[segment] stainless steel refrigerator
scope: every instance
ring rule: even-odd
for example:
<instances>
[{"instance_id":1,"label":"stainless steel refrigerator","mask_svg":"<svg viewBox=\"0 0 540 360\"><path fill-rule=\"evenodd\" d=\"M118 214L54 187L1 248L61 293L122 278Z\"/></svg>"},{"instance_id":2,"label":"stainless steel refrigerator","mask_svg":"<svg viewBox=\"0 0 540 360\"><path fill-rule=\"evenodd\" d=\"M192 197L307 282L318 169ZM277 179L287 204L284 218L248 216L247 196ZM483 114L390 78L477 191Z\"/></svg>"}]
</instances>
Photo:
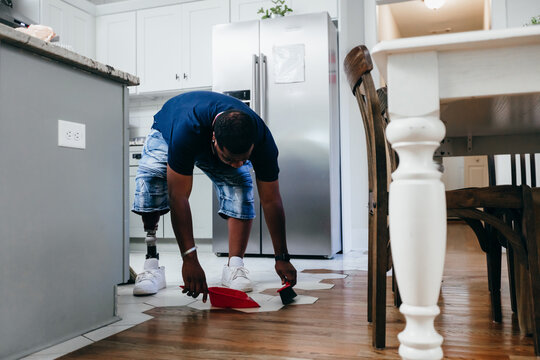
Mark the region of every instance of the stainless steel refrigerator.
<instances>
[{"instance_id":1,"label":"stainless steel refrigerator","mask_svg":"<svg viewBox=\"0 0 540 360\"><path fill-rule=\"evenodd\" d=\"M285 210L288 250L291 255L331 257L341 249L340 163L338 94L337 31L327 12L218 25L213 27L213 90L241 99L259 114L270 128L279 150L279 184ZM246 254L273 255L272 243L260 206L257 195L255 204L257 213ZM213 252L225 255L228 251L228 235L226 222L217 214L218 202L214 195Z\"/></svg>"}]
</instances>

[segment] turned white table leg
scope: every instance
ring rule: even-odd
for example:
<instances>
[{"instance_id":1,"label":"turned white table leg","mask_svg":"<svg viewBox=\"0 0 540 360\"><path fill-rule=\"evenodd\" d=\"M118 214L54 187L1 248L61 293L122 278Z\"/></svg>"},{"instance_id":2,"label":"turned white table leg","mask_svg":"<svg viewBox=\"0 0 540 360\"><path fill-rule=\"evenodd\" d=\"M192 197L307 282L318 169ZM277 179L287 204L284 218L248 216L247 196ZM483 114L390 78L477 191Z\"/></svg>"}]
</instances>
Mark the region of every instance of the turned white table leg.
<instances>
[{"instance_id":1,"label":"turned white table leg","mask_svg":"<svg viewBox=\"0 0 540 360\"><path fill-rule=\"evenodd\" d=\"M403 302L400 308L406 319L406 329L397 336L400 342L399 355L405 359L441 359L443 355L441 347L443 339L435 330L433 325L435 317L440 313L437 304L442 277L446 244L446 210L444 185L441 181L441 175L433 161L433 154L444 136L445 128L439 117L439 96L437 55L434 51L412 55L407 54L390 56L388 60L388 77L390 122L386 131L387 138L399 155L399 166L392 176L393 181L390 186L389 204L390 237L393 260L398 284Z\"/></svg>"}]
</instances>

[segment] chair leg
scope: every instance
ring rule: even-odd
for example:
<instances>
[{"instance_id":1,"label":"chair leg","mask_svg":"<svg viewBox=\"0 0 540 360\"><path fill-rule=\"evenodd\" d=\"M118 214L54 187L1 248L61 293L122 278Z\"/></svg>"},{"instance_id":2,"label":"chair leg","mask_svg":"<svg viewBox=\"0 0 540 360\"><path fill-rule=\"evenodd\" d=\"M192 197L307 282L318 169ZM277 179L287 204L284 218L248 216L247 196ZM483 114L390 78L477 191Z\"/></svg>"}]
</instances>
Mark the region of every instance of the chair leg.
<instances>
[{"instance_id":1,"label":"chair leg","mask_svg":"<svg viewBox=\"0 0 540 360\"><path fill-rule=\"evenodd\" d=\"M515 275L514 256L512 248L509 246L507 246L506 256L507 260L508 275L509 283L509 290L510 294L511 308L513 313L517 313L517 300L515 280Z\"/></svg>"},{"instance_id":2,"label":"chair leg","mask_svg":"<svg viewBox=\"0 0 540 360\"><path fill-rule=\"evenodd\" d=\"M493 321L498 322L502 322L501 294L500 290L501 286L501 247L496 237L496 235L492 228L488 228L489 240L487 246L486 258L487 262L488 281L491 300L492 316Z\"/></svg>"},{"instance_id":3,"label":"chair leg","mask_svg":"<svg viewBox=\"0 0 540 360\"><path fill-rule=\"evenodd\" d=\"M402 302L401 295L400 297L399 287L398 287L394 269L392 269L392 287L394 294L394 306L398 308L401 306Z\"/></svg>"},{"instance_id":4,"label":"chair leg","mask_svg":"<svg viewBox=\"0 0 540 360\"><path fill-rule=\"evenodd\" d=\"M508 243L506 246L506 254L508 274L509 286L510 299L512 312L515 314L517 313L517 302L515 273L514 262L514 256L512 248ZM511 227L516 230L514 223L510 214L505 214L504 217L506 223ZM516 226L521 226L520 224Z\"/></svg>"},{"instance_id":5,"label":"chair leg","mask_svg":"<svg viewBox=\"0 0 540 360\"><path fill-rule=\"evenodd\" d=\"M536 356L540 355L540 268L540 263L538 249L540 241L540 229L536 229L536 218L540 218L540 214L535 216L535 210L540 212L540 209L534 209L531 196L530 188L524 186L524 207L522 225L523 230L527 244L528 261L529 269L529 281L531 288L532 301L531 312L532 319L533 337Z\"/></svg>"},{"instance_id":6,"label":"chair leg","mask_svg":"<svg viewBox=\"0 0 540 360\"><path fill-rule=\"evenodd\" d=\"M381 349L385 348L386 324L386 291L387 279L386 279L388 252L388 245L389 237L386 218L387 210L382 212L379 207L377 210L378 214L376 218L377 234L374 247L374 258L376 262L374 269L374 279L372 299L372 311L373 317L372 330L372 344L374 348Z\"/></svg>"},{"instance_id":7,"label":"chair leg","mask_svg":"<svg viewBox=\"0 0 540 360\"><path fill-rule=\"evenodd\" d=\"M368 268L367 301L367 318L368 322L373 323L373 294L374 280L373 282L374 274L374 267L376 264L375 254L376 230L374 227L375 222L374 215L370 213L369 222L368 247Z\"/></svg>"},{"instance_id":8,"label":"chair leg","mask_svg":"<svg viewBox=\"0 0 540 360\"><path fill-rule=\"evenodd\" d=\"M378 349L382 349L385 348L386 322L386 264L379 261L376 267L376 271L374 279L375 284L372 303L373 309L373 334L372 338L373 346ZM383 252L387 252L384 249Z\"/></svg>"}]
</instances>

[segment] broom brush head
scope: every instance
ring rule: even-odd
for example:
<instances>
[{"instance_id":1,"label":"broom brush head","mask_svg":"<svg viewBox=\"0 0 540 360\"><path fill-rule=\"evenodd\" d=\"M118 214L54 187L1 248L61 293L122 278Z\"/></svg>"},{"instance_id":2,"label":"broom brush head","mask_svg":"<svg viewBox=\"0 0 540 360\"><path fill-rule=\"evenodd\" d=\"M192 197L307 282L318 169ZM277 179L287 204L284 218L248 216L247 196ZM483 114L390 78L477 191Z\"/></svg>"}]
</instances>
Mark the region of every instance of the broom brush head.
<instances>
[{"instance_id":1,"label":"broom brush head","mask_svg":"<svg viewBox=\"0 0 540 360\"><path fill-rule=\"evenodd\" d=\"M278 290L278 292L281 298L283 304L286 305L292 303L297 295L294 291L292 287L289 283L286 283L285 286Z\"/></svg>"}]
</instances>

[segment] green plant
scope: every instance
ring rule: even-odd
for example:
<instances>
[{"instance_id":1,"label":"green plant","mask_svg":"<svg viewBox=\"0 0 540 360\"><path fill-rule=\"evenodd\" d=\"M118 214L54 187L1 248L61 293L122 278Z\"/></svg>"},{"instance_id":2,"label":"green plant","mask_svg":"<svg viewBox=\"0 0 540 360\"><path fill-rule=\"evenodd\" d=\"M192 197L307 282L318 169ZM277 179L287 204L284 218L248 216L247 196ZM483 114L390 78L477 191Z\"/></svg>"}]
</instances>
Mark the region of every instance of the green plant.
<instances>
[{"instance_id":1,"label":"green plant","mask_svg":"<svg viewBox=\"0 0 540 360\"><path fill-rule=\"evenodd\" d=\"M533 25L540 25L540 15L536 15L538 16L534 16L531 18L531 22L527 24L525 24L526 26Z\"/></svg>"},{"instance_id":2,"label":"green plant","mask_svg":"<svg viewBox=\"0 0 540 360\"><path fill-rule=\"evenodd\" d=\"M271 17L273 15L284 16L287 12L291 12L294 11L285 4L285 0L271 0L272 2L275 6L265 10L262 6L257 13L260 14L264 14L261 19L266 19Z\"/></svg>"}]
</instances>

